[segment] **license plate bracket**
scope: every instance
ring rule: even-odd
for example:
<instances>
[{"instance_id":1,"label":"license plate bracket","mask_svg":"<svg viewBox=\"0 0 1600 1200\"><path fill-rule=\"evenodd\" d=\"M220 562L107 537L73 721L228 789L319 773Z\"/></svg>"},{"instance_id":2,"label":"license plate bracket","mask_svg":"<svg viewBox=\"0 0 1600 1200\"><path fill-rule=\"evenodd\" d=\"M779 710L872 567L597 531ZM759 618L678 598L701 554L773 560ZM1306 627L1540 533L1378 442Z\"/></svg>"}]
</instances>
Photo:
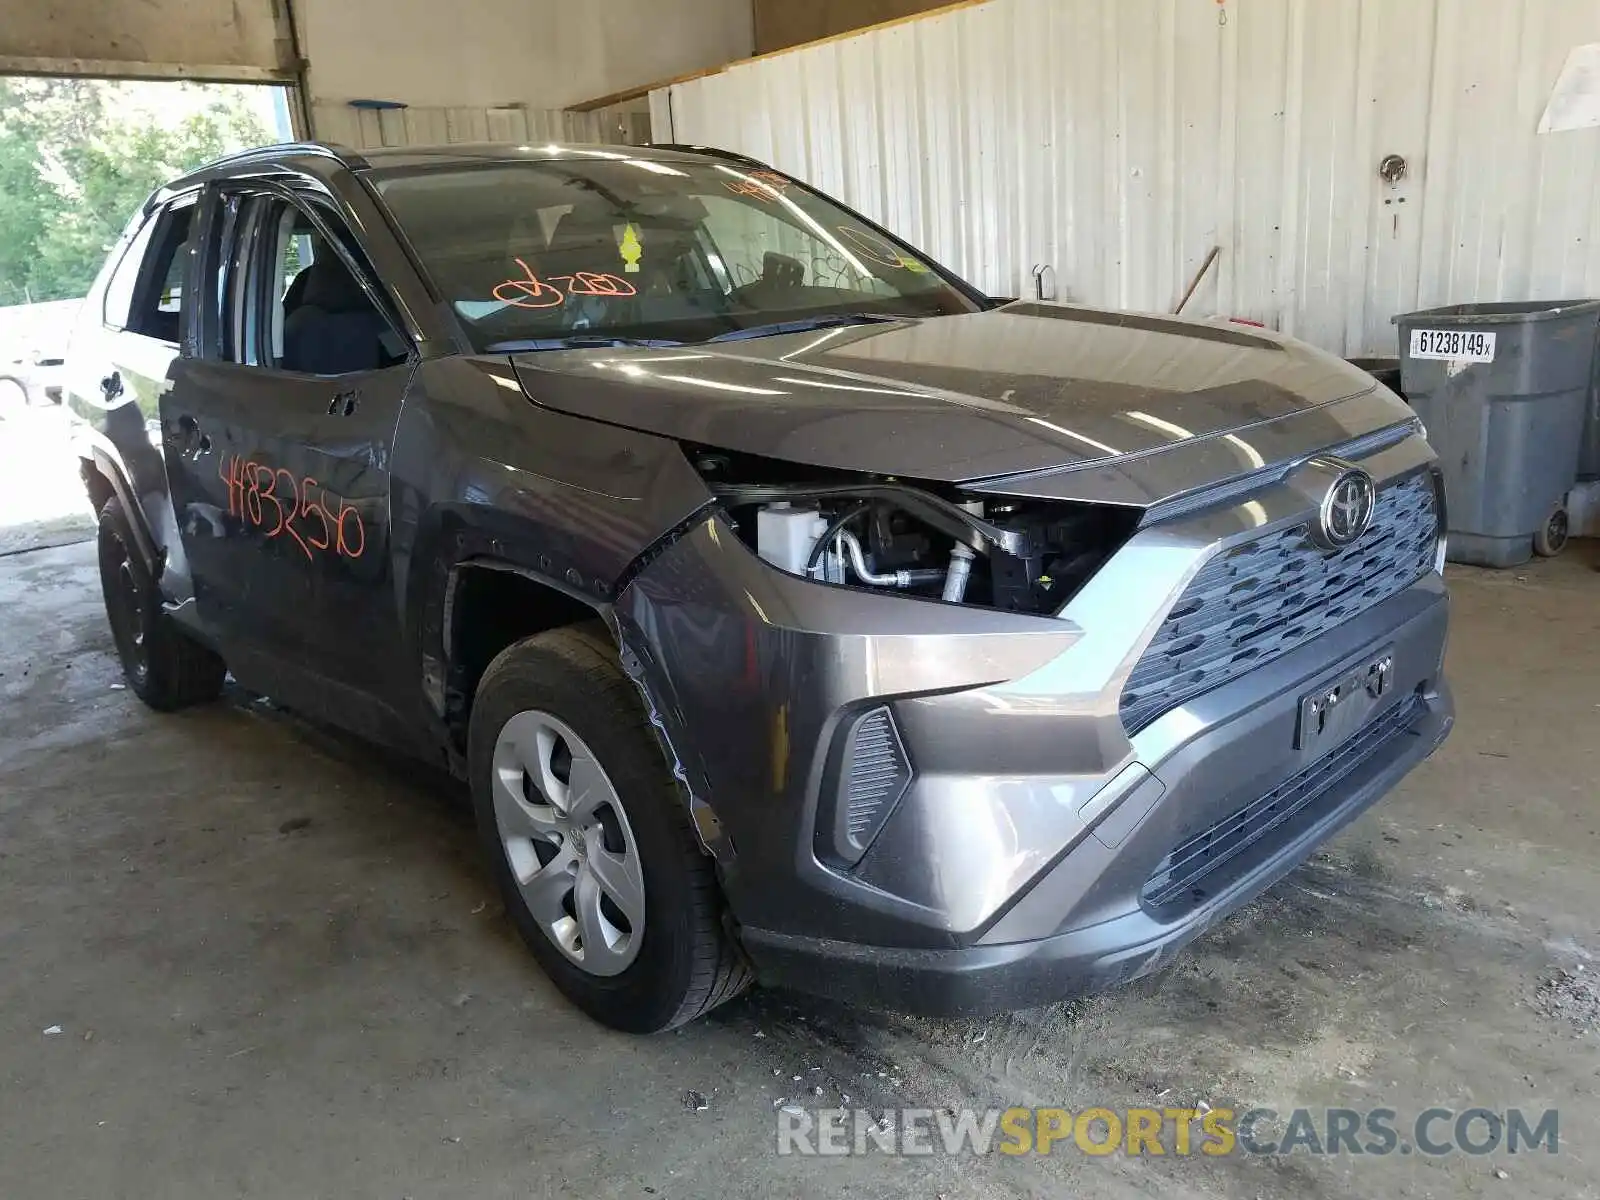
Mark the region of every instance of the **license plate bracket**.
<instances>
[{"instance_id":1,"label":"license plate bracket","mask_svg":"<svg viewBox=\"0 0 1600 1200\"><path fill-rule=\"evenodd\" d=\"M1295 750L1315 749L1318 755L1332 750L1362 727L1378 711L1385 706L1394 682L1393 648L1389 646L1353 669L1343 672L1301 697L1295 741Z\"/></svg>"}]
</instances>

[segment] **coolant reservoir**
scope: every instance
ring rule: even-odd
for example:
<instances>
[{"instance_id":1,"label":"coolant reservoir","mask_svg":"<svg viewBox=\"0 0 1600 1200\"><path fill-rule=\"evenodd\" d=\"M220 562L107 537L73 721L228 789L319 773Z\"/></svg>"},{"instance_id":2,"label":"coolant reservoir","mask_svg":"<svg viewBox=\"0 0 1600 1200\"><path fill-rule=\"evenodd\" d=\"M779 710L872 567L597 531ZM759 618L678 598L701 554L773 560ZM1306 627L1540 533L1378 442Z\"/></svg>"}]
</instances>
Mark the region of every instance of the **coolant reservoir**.
<instances>
[{"instance_id":1,"label":"coolant reservoir","mask_svg":"<svg viewBox=\"0 0 1600 1200\"><path fill-rule=\"evenodd\" d=\"M757 513L757 548L760 557L785 571L803 576L815 542L826 532L828 523L816 509L796 508L785 502L764 507Z\"/></svg>"}]
</instances>

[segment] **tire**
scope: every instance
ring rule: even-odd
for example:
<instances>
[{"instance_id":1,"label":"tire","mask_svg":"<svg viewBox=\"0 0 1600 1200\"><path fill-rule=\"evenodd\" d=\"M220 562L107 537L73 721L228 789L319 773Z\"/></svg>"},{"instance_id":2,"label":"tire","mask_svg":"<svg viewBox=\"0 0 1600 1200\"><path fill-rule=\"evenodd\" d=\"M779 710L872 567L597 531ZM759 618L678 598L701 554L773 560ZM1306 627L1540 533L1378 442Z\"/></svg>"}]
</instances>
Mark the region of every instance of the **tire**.
<instances>
[{"instance_id":1,"label":"tire","mask_svg":"<svg viewBox=\"0 0 1600 1200\"><path fill-rule=\"evenodd\" d=\"M1552 510L1543 526L1534 534L1533 545L1535 553L1541 557L1551 558L1560 555L1570 541L1570 518L1566 506L1558 503Z\"/></svg>"},{"instance_id":2,"label":"tire","mask_svg":"<svg viewBox=\"0 0 1600 1200\"><path fill-rule=\"evenodd\" d=\"M129 519L119 499L111 497L100 511L98 537L100 574L109 623L128 686L149 706L160 711L172 711L216 699L226 678L226 665L218 655L195 641L163 611L158 588L137 551Z\"/></svg>"},{"instance_id":3,"label":"tire","mask_svg":"<svg viewBox=\"0 0 1600 1200\"><path fill-rule=\"evenodd\" d=\"M655 1033L689 1022L747 989L753 977L723 924L724 905L711 860L701 848L678 790L604 626L588 624L549 631L510 646L490 664L477 689L469 729L469 770L478 829L507 912L544 971L570 1001L603 1025L630 1033ZM643 920L628 918L634 888ZM621 888L607 887L631 871L632 884Z\"/></svg>"}]
</instances>

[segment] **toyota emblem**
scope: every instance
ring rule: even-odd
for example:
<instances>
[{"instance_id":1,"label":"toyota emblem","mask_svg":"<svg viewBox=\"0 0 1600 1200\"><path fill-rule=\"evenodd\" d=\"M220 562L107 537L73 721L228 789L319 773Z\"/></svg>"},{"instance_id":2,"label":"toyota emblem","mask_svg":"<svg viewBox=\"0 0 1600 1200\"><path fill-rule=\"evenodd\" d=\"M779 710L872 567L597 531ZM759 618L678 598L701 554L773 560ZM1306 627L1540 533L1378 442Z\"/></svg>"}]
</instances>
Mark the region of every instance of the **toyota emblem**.
<instances>
[{"instance_id":1,"label":"toyota emblem","mask_svg":"<svg viewBox=\"0 0 1600 1200\"><path fill-rule=\"evenodd\" d=\"M1316 541L1326 549L1335 550L1349 546L1360 538L1370 526L1375 509L1376 487L1371 476L1359 468L1351 467L1337 476L1329 487L1320 507Z\"/></svg>"}]
</instances>

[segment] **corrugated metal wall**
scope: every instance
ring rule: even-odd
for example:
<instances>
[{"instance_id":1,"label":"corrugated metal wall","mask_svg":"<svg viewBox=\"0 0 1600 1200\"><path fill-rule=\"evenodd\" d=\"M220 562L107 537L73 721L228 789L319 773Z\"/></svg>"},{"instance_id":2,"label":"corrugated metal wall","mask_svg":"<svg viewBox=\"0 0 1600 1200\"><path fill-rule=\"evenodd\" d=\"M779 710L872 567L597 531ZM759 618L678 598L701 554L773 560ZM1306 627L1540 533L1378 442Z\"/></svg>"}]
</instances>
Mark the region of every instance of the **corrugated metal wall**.
<instances>
[{"instance_id":1,"label":"corrugated metal wall","mask_svg":"<svg viewBox=\"0 0 1600 1200\"><path fill-rule=\"evenodd\" d=\"M343 103L318 101L313 107L317 138L359 148L469 142L558 142L639 144L650 139L648 115L628 106L582 113L559 110L535 110L518 107L428 107L378 108L356 107Z\"/></svg>"},{"instance_id":2,"label":"corrugated metal wall","mask_svg":"<svg viewBox=\"0 0 1600 1200\"><path fill-rule=\"evenodd\" d=\"M1186 311L1251 317L1347 355L1394 353L1391 314L1449 302L1600 294L1600 128L1540 136L1535 129L1569 48L1600 39L1600 1L1576 0L992 0L985 4L762 59L651 94L655 139L717 145L766 159L867 212L994 294L1032 294L1034 264L1055 266L1061 300L1169 311L1214 243L1223 253ZM1389 153L1405 157L1409 171L1396 186L1379 179L1378 164Z\"/></svg>"}]
</instances>

